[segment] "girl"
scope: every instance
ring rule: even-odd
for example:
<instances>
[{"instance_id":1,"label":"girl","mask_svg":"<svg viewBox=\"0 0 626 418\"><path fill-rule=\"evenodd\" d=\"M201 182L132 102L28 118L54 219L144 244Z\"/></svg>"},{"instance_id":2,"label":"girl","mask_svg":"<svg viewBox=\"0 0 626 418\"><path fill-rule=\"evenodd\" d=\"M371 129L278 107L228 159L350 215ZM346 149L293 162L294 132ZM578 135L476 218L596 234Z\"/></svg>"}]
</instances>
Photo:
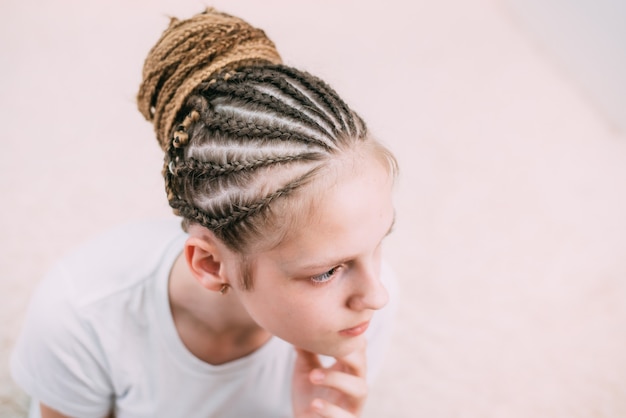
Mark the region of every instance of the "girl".
<instances>
[{"instance_id":1,"label":"girl","mask_svg":"<svg viewBox=\"0 0 626 418\"><path fill-rule=\"evenodd\" d=\"M390 190L398 167L391 153L369 135L362 120L325 83L310 74L282 65L272 42L260 30L235 17L210 9L185 21L173 20L146 58L138 99L139 111L154 124L157 139L165 153L164 176L168 200L175 213L183 218L183 229L168 221L127 225L90 242L61 261L42 282L34 297L11 363L14 378L33 398L31 416L54 417L351 417L360 415L367 395L367 359L372 370L379 362L389 326L389 307L374 316L388 301L389 271L381 267L381 244L395 222Z\"/></svg>"}]
</instances>

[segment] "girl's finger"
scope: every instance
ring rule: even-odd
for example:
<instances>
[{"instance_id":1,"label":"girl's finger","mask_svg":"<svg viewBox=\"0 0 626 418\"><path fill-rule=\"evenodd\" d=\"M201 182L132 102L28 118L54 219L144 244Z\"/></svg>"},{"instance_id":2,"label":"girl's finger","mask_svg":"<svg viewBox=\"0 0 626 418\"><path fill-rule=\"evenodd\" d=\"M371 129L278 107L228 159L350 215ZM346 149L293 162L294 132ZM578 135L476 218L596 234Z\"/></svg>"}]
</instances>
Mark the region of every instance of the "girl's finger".
<instances>
[{"instance_id":1,"label":"girl's finger","mask_svg":"<svg viewBox=\"0 0 626 418\"><path fill-rule=\"evenodd\" d=\"M322 386L334 389L353 399L353 403L357 403L366 398L368 393L368 388L366 380L361 377L338 371L327 369L315 369L310 374L310 379L312 383L318 386Z\"/></svg>"},{"instance_id":2,"label":"girl's finger","mask_svg":"<svg viewBox=\"0 0 626 418\"><path fill-rule=\"evenodd\" d=\"M316 399L311 403L311 408L318 414L322 417L327 418L355 418L355 415L333 404L321 399Z\"/></svg>"}]
</instances>

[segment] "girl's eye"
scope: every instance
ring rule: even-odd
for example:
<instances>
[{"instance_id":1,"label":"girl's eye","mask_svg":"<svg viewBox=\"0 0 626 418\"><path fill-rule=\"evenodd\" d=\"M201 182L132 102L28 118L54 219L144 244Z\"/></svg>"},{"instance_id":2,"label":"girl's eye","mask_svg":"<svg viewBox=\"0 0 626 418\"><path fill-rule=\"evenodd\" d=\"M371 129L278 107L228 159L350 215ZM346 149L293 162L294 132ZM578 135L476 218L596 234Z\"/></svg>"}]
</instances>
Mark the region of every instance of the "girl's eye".
<instances>
[{"instance_id":1,"label":"girl's eye","mask_svg":"<svg viewBox=\"0 0 626 418\"><path fill-rule=\"evenodd\" d=\"M309 279L315 284L322 284L327 282L330 281L340 268L340 266L335 266L337 267L334 267L328 271L319 275L313 276Z\"/></svg>"}]
</instances>

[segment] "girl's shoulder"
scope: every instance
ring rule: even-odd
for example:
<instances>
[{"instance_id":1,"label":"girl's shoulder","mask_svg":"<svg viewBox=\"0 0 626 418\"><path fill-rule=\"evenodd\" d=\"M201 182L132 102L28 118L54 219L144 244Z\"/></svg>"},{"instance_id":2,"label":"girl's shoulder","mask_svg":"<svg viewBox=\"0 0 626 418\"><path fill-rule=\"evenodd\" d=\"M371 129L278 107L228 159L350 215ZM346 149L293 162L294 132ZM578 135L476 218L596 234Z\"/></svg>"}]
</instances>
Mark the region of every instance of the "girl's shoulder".
<instances>
[{"instance_id":1,"label":"girl's shoulder","mask_svg":"<svg viewBox=\"0 0 626 418\"><path fill-rule=\"evenodd\" d=\"M66 259L88 255L91 256L105 256L118 253L124 253L131 249L134 252L141 252L158 246L165 241L174 237L185 234L181 227L179 219L167 218L169 219L145 220L128 222L96 235L78 246L70 253Z\"/></svg>"},{"instance_id":2,"label":"girl's shoulder","mask_svg":"<svg viewBox=\"0 0 626 418\"><path fill-rule=\"evenodd\" d=\"M101 298L132 286L145 279L153 276L161 269L169 270L177 255L182 251L184 242L187 236L180 226L180 221L176 219L137 221L121 225L94 237L76 248L58 262L53 271L56 271L55 280L64 281L63 286L68 292L79 295L81 300L86 302L97 298Z\"/></svg>"},{"instance_id":3,"label":"girl's shoulder","mask_svg":"<svg viewBox=\"0 0 626 418\"><path fill-rule=\"evenodd\" d=\"M121 225L86 242L57 263L40 283L32 296L24 323L11 357L11 372L16 382L35 399L71 416L105 416L116 388L113 382L113 368L121 377L138 369L132 365L146 355L146 344L140 344L142 336L161 331L164 326L149 327L158 315L164 316L168 308L167 281L170 268L182 248L186 236L177 221L147 221Z\"/></svg>"}]
</instances>

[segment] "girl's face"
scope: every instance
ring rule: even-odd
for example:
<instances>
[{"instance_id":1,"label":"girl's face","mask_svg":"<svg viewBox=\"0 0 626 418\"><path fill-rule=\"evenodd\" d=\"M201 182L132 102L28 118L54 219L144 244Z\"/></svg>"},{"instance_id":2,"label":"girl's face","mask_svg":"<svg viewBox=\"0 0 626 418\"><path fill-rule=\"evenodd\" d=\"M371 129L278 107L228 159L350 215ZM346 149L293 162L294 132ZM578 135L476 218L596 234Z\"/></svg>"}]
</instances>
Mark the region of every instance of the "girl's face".
<instances>
[{"instance_id":1,"label":"girl's face","mask_svg":"<svg viewBox=\"0 0 626 418\"><path fill-rule=\"evenodd\" d=\"M382 241L390 233L394 218L391 192L393 180L384 168L372 158L368 158L353 170L342 170L335 184L316 197L316 208L313 218L300 223L301 227L292 233L277 247L253 254L251 258L253 290L234 289L249 314L264 329L296 346L315 353L338 357L348 354L363 343L363 335L375 311L385 306L389 295L379 279Z\"/></svg>"}]
</instances>

